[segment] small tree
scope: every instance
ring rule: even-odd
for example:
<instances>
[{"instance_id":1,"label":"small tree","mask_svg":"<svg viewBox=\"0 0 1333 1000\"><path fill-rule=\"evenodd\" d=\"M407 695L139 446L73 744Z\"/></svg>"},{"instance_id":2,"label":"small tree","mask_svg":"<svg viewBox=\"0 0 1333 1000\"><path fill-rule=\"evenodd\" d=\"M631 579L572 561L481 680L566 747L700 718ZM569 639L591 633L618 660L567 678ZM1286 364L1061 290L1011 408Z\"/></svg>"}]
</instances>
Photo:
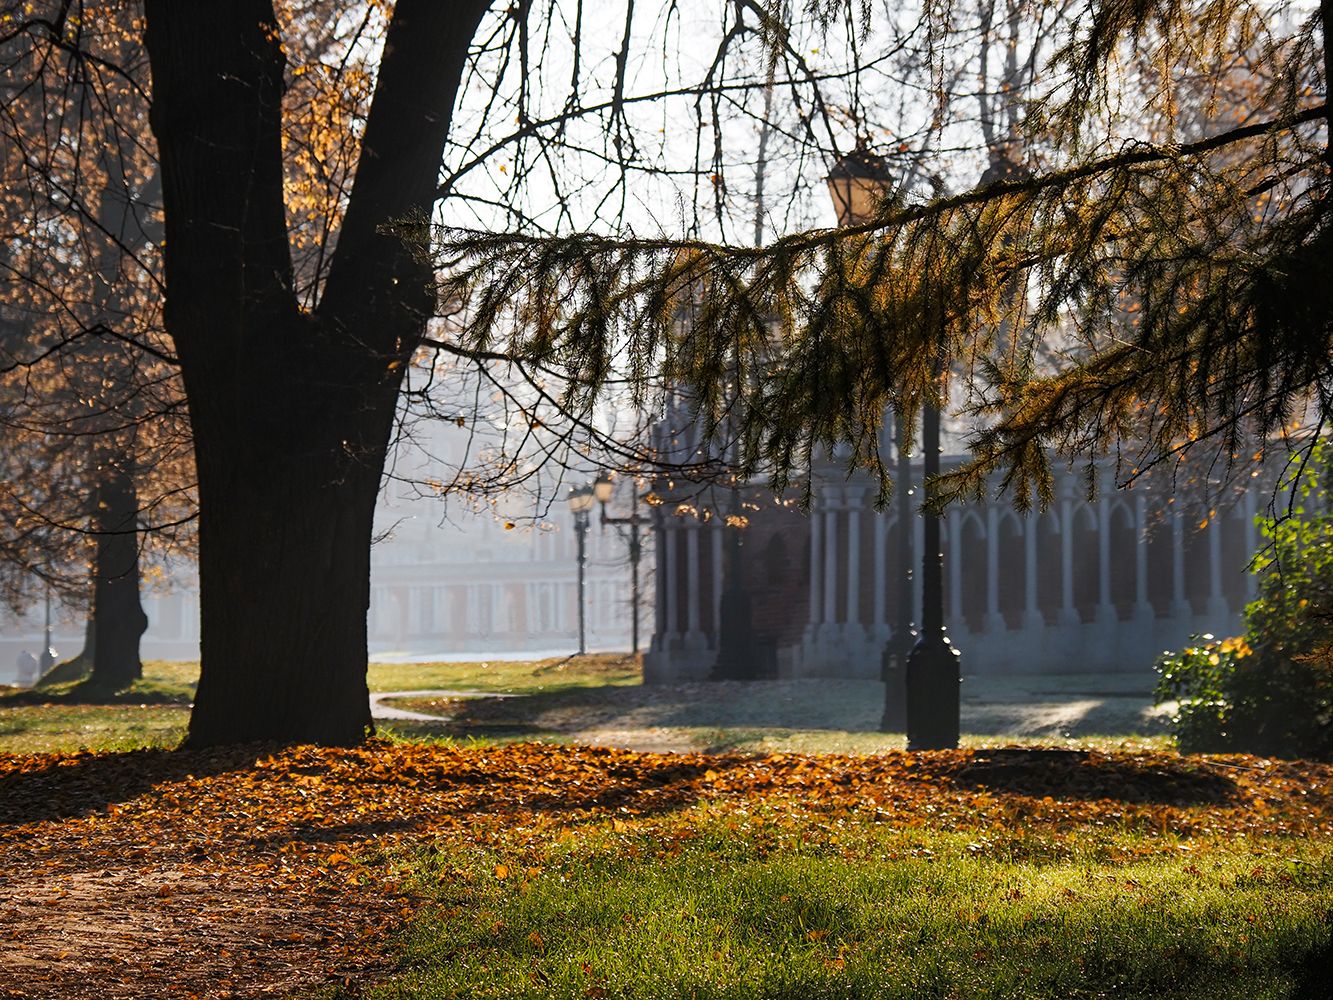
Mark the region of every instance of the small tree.
<instances>
[{"instance_id":1,"label":"small tree","mask_svg":"<svg viewBox=\"0 0 1333 1000\"><path fill-rule=\"evenodd\" d=\"M1159 661L1158 701L1178 699L1181 707L1173 721L1182 750L1237 750L1282 756L1333 758L1333 505L1333 448L1320 439L1283 485L1282 493L1289 499L1283 510L1263 522L1266 544L1256 557L1254 571L1260 575L1259 598L1246 607L1244 636L1220 641L1196 636L1189 646Z\"/></svg>"}]
</instances>

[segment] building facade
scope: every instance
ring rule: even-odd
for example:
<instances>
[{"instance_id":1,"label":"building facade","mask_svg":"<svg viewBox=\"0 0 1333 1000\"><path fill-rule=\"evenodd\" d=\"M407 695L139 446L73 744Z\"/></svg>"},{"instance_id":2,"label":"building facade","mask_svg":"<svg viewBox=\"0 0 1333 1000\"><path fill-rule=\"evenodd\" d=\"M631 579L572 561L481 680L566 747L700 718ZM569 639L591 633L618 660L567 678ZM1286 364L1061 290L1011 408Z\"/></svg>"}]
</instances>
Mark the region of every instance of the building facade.
<instances>
[{"instance_id":1,"label":"building facade","mask_svg":"<svg viewBox=\"0 0 1333 1000\"><path fill-rule=\"evenodd\" d=\"M942 525L945 621L965 674L1148 671L1162 651L1179 647L1194 633L1234 634L1256 585L1247 567L1261 541L1255 516L1268 499L1272 482L1260 476L1209 511L1147 480L1120 491L1108 466L1099 469L1096 498L1088 501L1086 476L1067 472L1059 478L1056 502L1047 511L1018 514L1005 500L949 508ZM652 644L645 658L645 679L661 683L708 678L717 662L723 590L729 585L728 535L739 531L741 584L749 598L754 639L769 673L782 677L879 677L882 652L894 634L900 591L910 587L913 620L920 621L923 519L911 516L912 554L908 568L901 563L896 512L874 510L875 483L832 465L816 472L808 513L759 489L745 492L743 519L730 518L726 492L664 481L657 510L658 603ZM686 426L661 443L661 450L689 452L698 448ZM913 482L921 483L920 462L913 466Z\"/></svg>"}]
</instances>

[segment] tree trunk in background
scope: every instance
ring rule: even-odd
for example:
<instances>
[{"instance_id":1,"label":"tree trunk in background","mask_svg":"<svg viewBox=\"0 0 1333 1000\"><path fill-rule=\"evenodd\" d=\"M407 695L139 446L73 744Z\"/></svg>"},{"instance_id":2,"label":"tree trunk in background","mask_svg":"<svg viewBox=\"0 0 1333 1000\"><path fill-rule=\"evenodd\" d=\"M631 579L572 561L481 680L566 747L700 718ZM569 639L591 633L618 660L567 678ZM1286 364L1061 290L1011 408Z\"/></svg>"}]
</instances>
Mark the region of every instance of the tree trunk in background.
<instances>
[{"instance_id":1,"label":"tree trunk in background","mask_svg":"<svg viewBox=\"0 0 1333 1000\"><path fill-rule=\"evenodd\" d=\"M139 507L132 453L123 451L101 465L96 496L95 525L97 533L94 573L93 613L90 629L93 637L90 686L107 691L120 691L143 675L138 644L148 625L139 597L140 579L139 542L137 519Z\"/></svg>"},{"instance_id":2,"label":"tree trunk in background","mask_svg":"<svg viewBox=\"0 0 1333 1000\"><path fill-rule=\"evenodd\" d=\"M265 0L210 4L147 0L146 41L153 77L152 123L161 159L165 216L166 323L180 358L195 444L200 504L201 675L188 741L195 746L257 740L351 744L371 731L366 678L370 548L374 507L404 370L434 309L431 275L421 253L452 109L472 35L488 4L481 1L398 0L388 32L355 180L333 255L324 299L312 314L300 311L294 289L283 196L281 114L284 62L273 5Z\"/></svg>"},{"instance_id":3,"label":"tree trunk in background","mask_svg":"<svg viewBox=\"0 0 1333 1000\"><path fill-rule=\"evenodd\" d=\"M85 632L82 650L73 659L91 667L94 653L96 627L94 609L90 606L85 623Z\"/></svg>"}]
</instances>

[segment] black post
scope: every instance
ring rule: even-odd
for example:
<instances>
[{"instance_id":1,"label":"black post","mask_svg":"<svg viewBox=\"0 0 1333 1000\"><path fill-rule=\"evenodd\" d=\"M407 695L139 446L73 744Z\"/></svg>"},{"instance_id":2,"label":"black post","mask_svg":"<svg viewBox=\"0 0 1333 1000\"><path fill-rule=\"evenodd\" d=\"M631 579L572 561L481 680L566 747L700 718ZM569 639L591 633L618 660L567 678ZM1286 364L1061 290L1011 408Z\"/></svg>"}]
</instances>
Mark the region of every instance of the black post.
<instances>
[{"instance_id":1,"label":"black post","mask_svg":"<svg viewBox=\"0 0 1333 1000\"><path fill-rule=\"evenodd\" d=\"M586 645L585 578L586 552L586 537L589 527L589 519L586 512L577 512L575 516L575 528L577 539L578 582L577 587L578 619L578 655L586 655Z\"/></svg>"},{"instance_id":2,"label":"black post","mask_svg":"<svg viewBox=\"0 0 1333 1000\"><path fill-rule=\"evenodd\" d=\"M632 655L638 655L640 641L640 588L639 567L641 555L640 522L637 509L638 503L637 487L634 496L634 508L630 518L629 555L632 573Z\"/></svg>"},{"instance_id":3,"label":"black post","mask_svg":"<svg viewBox=\"0 0 1333 1000\"><path fill-rule=\"evenodd\" d=\"M894 412L897 463L895 488L898 502L897 533L898 566L900 574L896 614L892 634L882 654L882 678L886 685L884 710L880 726L882 732L903 732L907 728L906 685L907 662L918 637L913 624L912 604L914 575L912 567L912 530L913 526L911 460L907 444L907 427L902 418Z\"/></svg>"},{"instance_id":4,"label":"black post","mask_svg":"<svg viewBox=\"0 0 1333 1000\"><path fill-rule=\"evenodd\" d=\"M923 433L924 464L923 473L928 502L924 525L924 543L922 556L923 588L922 632L908 659L906 676L907 740L909 750L944 749L957 747L960 733L960 674L959 653L946 636L943 613L942 558L940 535L940 517L933 507L933 480L939 473L940 447L940 407L932 401L925 409Z\"/></svg>"}]
</instances>

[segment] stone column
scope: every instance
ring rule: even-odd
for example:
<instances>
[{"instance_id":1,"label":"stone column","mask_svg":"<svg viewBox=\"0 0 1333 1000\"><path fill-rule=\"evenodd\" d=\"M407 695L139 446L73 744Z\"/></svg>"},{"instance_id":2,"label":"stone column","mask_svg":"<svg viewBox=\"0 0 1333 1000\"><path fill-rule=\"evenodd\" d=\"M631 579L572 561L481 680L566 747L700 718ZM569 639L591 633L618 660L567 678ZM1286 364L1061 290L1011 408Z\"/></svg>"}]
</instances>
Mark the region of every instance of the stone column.
<instances>
[{"instance_id":1,"label":"stone column","mask_svg":"<svg viewBox=\"0 0 1333 1000\"><path fill-rule=\"evenodd\" d=\"M1134 620L1141 623L1154 621L1155 611L1148 598L1148 530L1146 497L1141 493L1135 497L1135 605L1133 615Z\"/></svg>"},{"instance_id":2,"label":"stone column","mask_svg":"<svg viewBox=\"0 0 1333 1000\"><path fill-rule=\"evenodd\" d=\"M1241 513L1244 521L1243 525L1246 560L1253 559L1258 547L1258 529L1255 522L1257 514L1256 508L1255 487L1256 480L1252 479L1244 492ZM1245 572L1245 598L1247 603L1256 599L1258 595L1258 576L1247 568Z\"/></svg>"},{"instance_id":3,"label":"stone column","mask_svg":"<svg viewBox=\"0 0 1333 1000\"><path fill-rule=\"evenodd\" d=\"M825 511L824 542L823 631L825 636L832 636L838 632L837 598L837 560L840 552L837 542L837 525L838 511L832 502L831 490L826 496L830 502Z\"/></svg>"},{"instance_id":4,"label":"stone column","mask_svg":"<svg viewBox=\"0 0 1333 1000\"><path fill-rule=\"evenodd\" d=\"M1062 502L1061 511L1061 607L1058 618L1059 625L1076 625L1081 623L1080 615L1074 605L1073 592L1073 553L1075 504L1068 497Z\"/></svg>"},{"instance_id":5,"label":"stone column","mask_svg":"<svg viewBox=\"0 0 1333 1000\"><path fill-rule=\"evenodd\" d=\"M1098 503L1098 549L1099 573L1098 606L1096 612L1096 621L1102 624L1111 624L1116 622L1118 617L1111 598L1111 569L1110 565L1111 551L1111 513L1110 502L1106 492L1110 484L1103 482L1100 486L1100 495Z\"/></svg>"},{"instance_id":6,"label":"stone column","mask_svg":"<svg viewBox=\"0 0 1333 1000\"><path fill-rule=\"evenodd\" d=\"M873 561L873 600L872 619L870 626L872 637L877 641L887 641L888 629L886 625L887 571L887 560L886 547L888 532L888 519L885 514L877 512L873 515L874 556Z\"/></svg>"},{"instance_id":7,"label":"stone column","mask_svg":"<svg viewBox=\"0 0 1333 1000\"><path fill-rule=\"evenodd\" d=\"M1209 582L1209 595L1206 607L1211 626L1220 632L1231 630L1230 611L1224 595L1222 580L1222 560L1221 537L1224 520L1212 515L1205 530L1208 536L1210 577Z\"/></svg>"},{"instance_id":8,"label":"stone column","mask_svg":"<svg viewBox=\"0 0 1333 1000\"><path fill-rule=\"evenodd\" d=\"M478 636L481 632L480 595L478 585L474 583L467 586L466 595L466 631L469 636ZM399 622L398 640L402 639L401 626L402 617L401 612L402 602L395 591L394 596L395 602L395 609Z\"/></svg>"},{"instance_id":9,"label":"stone column","mask_svg":"<svg viewBox=\"0 0 1333 1000\"><path fill-rule=\"evenodd\" d=\"M664 572L665 592L662 596L665 607L665 647L669 649L677 642L680 632L678 597L679 550L677 518L668 516L663 519L664 557Z\"/></svg>"},{"instance_id":10,"label":"stone column","mask_svg":"<svg viewBox=\"0 0 1333 1000\"><path fill-rule=\"evenodd\" d=\"M844 631L848 638L854 640L863 638L859 616L860 574L860 530L862 497L860 491L849 489L846 493L846 504L848 527L846 617Z\"/></svg>"},{"instance_id":11,"label":"stone column","mask_svg":"<svg viewBox=\"0 0 1333 1000\"><path fill-rule=\"evenodd\" d=\"M724 518L714 517L709 535L712 570L712 604L711 621L712 643L715 649L720 638L720 607L723 585Z\"/></svg>"},{"instance_id":12,"label":"stone column","mask_svg":"<svg viewBox=\"0 0 1333 1000\"><path fill-rule=\"evenodd\" d=\"M814 509L809 516L809 554L809 618L807 631L812 633L822 622L823 600L822 596L823 564L822 525L824 519L820 510Z\"/></svg>"},{"instance_id":13,"label":"stone column","mask_svg":"<svg viewBox=\"0 0 1333 1000\"><path fill-rule=\"evenodd\" d=\"M692 517L686 529L687 561L686 597L687 619L687 630L685 636L685 645L687 649L697 650L705 648L706 640L701 627L701 596L700 592L701 574L699 547L699 537L700 529L698 521Z\"/></svg>"},{"instance_id":14,"label":"stone column","mask_svg":"<svg viewBox=\"0 0 1333 1000\"><path fill-rule=\"evenodd\" d=\"M1183 535L1184 529L1184 516L1177 507L1173 507L1171 512L1172 518L1171 524L1173 553L1172 562L1172 601L1171 616L1179 621L1188 622L1193 618L1193 608L1186 598L1185 588Z\"/></svg>"},{"instance_id":15,"label":"stone column","mask_svg":"<svg viewBox=\"0 0 1333 1000\"><path fill-rule=\"evenodd\" d=\"M421 588L408 586L404 591L407 605L406 612L407 623L406 628L406 634L410 637L419 636L421 632Z\"/></svg>"},{"instance_id":16,"label":"stone column","mask_svg":"<svg viewBox=\"0 0 1333 1000\"><path fill-rule=\"evenodd\" d=\"M665 538L664 521L660 511L654 510L653 515L654 581L655 594L654 603L654 634L651 640L651 650L658 651L667 648L667 622L666 611L668 588L666 582L668 559L665 553Z\"/></svg>"},{"instance_id":17,"label":"stone column","mask_svg":"<svg viewBox=\"0 0 1333 1000\"><path fill-rule=\"evenodd\" d=\"M1025 597L1023 627L1028 630L1040 630L1045 628L1045 621L1040 609L1038 599L1038 553L1039 515L1034 511L1029 510L1024 521L1025 573Z\"/></svg>"}]
</instances>

